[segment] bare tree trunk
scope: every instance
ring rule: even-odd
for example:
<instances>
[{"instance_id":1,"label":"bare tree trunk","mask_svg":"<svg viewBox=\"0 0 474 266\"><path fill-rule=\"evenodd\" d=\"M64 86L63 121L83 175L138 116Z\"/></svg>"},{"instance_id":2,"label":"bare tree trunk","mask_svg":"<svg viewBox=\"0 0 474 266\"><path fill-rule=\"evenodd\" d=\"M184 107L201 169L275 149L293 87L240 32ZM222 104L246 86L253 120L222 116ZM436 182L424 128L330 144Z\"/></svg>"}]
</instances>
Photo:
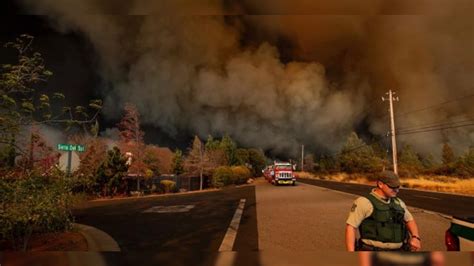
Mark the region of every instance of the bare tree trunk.
<instances>
[{"instance_id":1,"label":"bare tree trunk","mask_svg":"<svg viewBox=\"0 0 474 266\"><path fill-rule=\"evenodd\" d=\"M203 170L201 166L200 171L200 190L204 189L203 188Z\"/></svg>"}]
</instances>

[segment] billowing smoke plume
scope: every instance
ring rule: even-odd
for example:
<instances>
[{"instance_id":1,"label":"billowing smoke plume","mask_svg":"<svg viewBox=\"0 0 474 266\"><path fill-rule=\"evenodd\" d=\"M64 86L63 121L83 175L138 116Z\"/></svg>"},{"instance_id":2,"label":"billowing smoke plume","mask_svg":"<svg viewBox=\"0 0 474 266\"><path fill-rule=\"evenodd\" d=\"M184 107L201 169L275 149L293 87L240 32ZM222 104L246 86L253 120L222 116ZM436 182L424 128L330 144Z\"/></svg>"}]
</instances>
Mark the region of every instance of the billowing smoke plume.
<instances>
[{"instance_id":1,"label":"billowing smoke plume","mask_svg":"<svg viewBox=\"0 0 474 266\"><path fill-rule=\"evenodd\" d=\"M315 1L307 8L298 5L295 1L246 1L242 5L232 1L209 0L201 2L191 1L128 1L127 5L109 6L107 1L81 1L23 0L33 13L48 15L57 29L78 31L85 35L95 47L100 57L101 67L100 72L105 81L104 92L107 116L117 118L125 101L136 104L145 123L155 125L172 135L183 129L205 138L209 134L229 134L243 144L281 152L295 152L300 143L331 151L338 150L349 132L364 124L368 124L370 134L384 136L388 130L387 103L379 100L389 88L395 90L400 99L395 108L398 114L473 93L474 27L471 19L472 5L465 1L423 1L410 5L400 0L395 7L380 1L346 1L347 6L333 6ZM397 117L397 126L408 128L436 122L457 121L473 117L474 110L471 99L408 115ZM441 143L448 140L461 150L473 144L474 134L471 126L451 130L400 136L400 140L413 144L421 151L438 153ZM251 12L257 16L222 16ZM281 15L258 16L264 13Z\"/></svg>"}]
</instances>

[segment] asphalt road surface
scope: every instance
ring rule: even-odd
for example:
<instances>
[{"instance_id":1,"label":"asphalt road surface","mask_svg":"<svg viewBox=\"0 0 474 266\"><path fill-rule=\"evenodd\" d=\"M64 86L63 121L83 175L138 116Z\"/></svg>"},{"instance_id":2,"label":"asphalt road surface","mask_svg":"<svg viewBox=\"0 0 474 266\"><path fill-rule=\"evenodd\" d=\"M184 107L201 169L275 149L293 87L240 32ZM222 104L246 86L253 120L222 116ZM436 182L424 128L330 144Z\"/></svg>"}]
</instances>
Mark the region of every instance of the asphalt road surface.
<instances>
[{"instance_id":1,"label":"asphalt road surface","mask_svg":"<svg viewBox=\"0 0 474 266\"><path fill-rule=\"evenodd\" d=\"M356 194L366 194L371 187L348 184L341 184L335 189L339 190L346 189L349 193L336 191L323 186L335 186L334 182L316 186L298 182L296 186L273 186L261 178L252 185L207 192L116 200L88 202L85 206L74 210L76 222L96 227L110 235L120 246L121 252L86 253L78 255L67 253L69 260L73 257L76 262L68 265L85 265L84 260L98 262L102 265L251 265L357 265L358 254L345 252L344 239L345 221ZM449 226L449 221L441 215L426 211L417 206L426 206L409 197L406 201L420 228L423 251L444 250L444 233ZM218 252L241 199L245 199L245 205L231 252ZM469 254L454 254L445 255L454 263L446 265L469 265L464 263ZM434 200L432 194L414 194L420 196L426 196L426 200ZM450 207L452 213L458 207ZM55 265L48 262L43 265ZM60 252L53 255L61 256Z\"/></svg>"},{"instance_id":2,"label":"asphalt road surface","mask_svg":"<svg viewBox=\"0 0 474 266\"><path fill-rule=\"evenodd\" d=\"M322 187L297 182L297 186L273 186L264 182L256 184L257 202L257 212L259 239L259 246L261 250L291 251L345 251L345 222L353 202L358 196L351 194L339 192ZM439 250L445 250L444 243L444 234L449 226L449 220L435 213L429 213L424 210L408 206L418 224L423 241L422 249L426 251Z\"/></svg>"},{"instance_id":3,"label":"asphalt road surface","mask_svg":"<svg viewBox=\"0 0 474 266\"><path fill-rule=\"evenodd\" d=\"M172 261L189 265L194 265L216 260L217 253L231 220L241 199L247 199L234 246L234 250L245 251L258 251L258 235L256 222L255 193L255 186L246 186L239 188L232 188L218 191L159 197L141 198L89 203L85 208L75 210L76 222L96 227L112 236L118 243L124 255L108 254L107 259L109 265L127 265L132 263L138 265L158 265L162 263ZM177 207L184 206L194 206L187 211L166 213L150 212L150 210L171 206Z\"/></svg>"},{"instance_id":4,"label":"asphalt road surface","mask_svg":"<svg viewBox=\"0 0 474 266\"><path fill-rule=\"evenodd\" d=\"M406 189L402 188L398 195L407 205L424 209L452 216L470 216L474 215L474 197L443 193ZM308 179L298 179L298 182L301 182L331 189L359 195L366 195L367 193L372 187L368 185L344 183L331 181Z\"/></svg>"}]
</instances>

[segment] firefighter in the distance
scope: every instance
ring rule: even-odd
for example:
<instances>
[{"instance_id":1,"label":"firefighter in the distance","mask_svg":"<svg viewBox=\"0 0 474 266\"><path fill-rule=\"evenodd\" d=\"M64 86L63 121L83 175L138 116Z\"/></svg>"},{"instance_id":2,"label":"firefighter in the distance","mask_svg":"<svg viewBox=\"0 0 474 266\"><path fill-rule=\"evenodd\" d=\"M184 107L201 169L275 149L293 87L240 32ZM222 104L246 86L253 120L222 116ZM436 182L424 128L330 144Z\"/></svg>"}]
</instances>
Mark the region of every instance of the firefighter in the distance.
<instances>
[{"instance_id":1,"label":"firefighter in the distance","mask_svg":"<svg viewBox=\"0 0 474 266\"><path fill-rule=\"evenodd\" d=\"M369 251L418 251L421 247L421 240L416 222L403 201L396 196L399 191L400 183L399 177L394 173L390 171L384 171L379 176L377 183L377 187L373 189L369 195L365 197L360 197L355 200L353 204L346 223L346 247L348 251L362 250ZM360 239L356 240L356 233L359 229Z\"/></svg>"}]
</instances>

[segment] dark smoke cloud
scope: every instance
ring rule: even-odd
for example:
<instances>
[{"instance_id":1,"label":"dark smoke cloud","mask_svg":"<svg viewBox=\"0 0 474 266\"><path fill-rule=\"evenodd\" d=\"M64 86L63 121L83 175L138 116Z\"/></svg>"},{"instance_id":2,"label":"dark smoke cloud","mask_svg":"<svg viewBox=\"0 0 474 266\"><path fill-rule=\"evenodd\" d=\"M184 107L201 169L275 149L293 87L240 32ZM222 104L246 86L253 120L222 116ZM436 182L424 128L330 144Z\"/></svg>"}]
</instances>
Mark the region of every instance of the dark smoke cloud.
<instances>
[{"instance_id":1,"label":"dark smoke cloud","mask_svg":"<svg viewBox=\"0 0 474 266\"><path fill-rule=\"evenodd\" d=\"M472 93L474 57L472 52L474 33L471 17L473 9L468 1L409 1L345 1L343 6L317 1L249 1L244 2L211 0L207 1L129 1L124 5L113 5L111 1L82 1L22 0L32 13L47 15L60 31L79 31L91 41L100 56L102 77L111 85L104 89L106 115L111 118L117 118L125 101L135 103L140 111L144 122L158 126L171 135L183 130L194 132L204 138L209 134L229 133L241 143L281 152L295 153L300 143L334 152L341 146L346 136L363 121L369 121L369 131L375 135L385 135L388 129L387 104L379 100L388 89L396 90L401 100L395 107L400 112L417 109ZM460 128L455 130L400 136L401 140L425 152L439 153L441 142L448 140L460 151L473 144L474 134L472 128ZM474 115L474 106L467 100L396 119L399 127L407 127L440 121L466 119ZM291 44L284 51L279 42L282 38ZM221 16L228 14L246 14L251 15L239 16ZM282 52L293 60L282 60Z\"/></svg>"}]
</instances>

